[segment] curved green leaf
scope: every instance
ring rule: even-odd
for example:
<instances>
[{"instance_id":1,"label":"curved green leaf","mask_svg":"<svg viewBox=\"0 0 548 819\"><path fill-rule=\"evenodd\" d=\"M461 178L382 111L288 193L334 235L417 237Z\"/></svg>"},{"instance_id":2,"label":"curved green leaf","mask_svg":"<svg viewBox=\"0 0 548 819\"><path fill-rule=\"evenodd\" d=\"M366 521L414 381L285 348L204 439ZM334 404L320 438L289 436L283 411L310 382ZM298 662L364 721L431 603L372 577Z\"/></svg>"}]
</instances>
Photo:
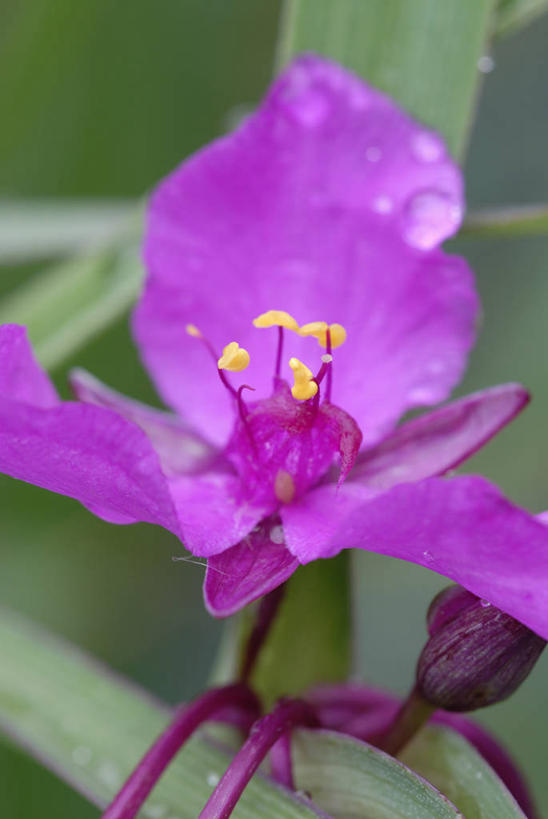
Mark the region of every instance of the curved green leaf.
<instances>
[{"instance_id":1,"label":"curved green leaf","mask_svg":"<svg viewBox=\"0 0 548 819\"><path fill-rule=\"evenodd\" d=\"M0 622L0 643L2 654L0 666L0 727L17 745L22 746L95 804L103 808L113 797L137 762L169 720L169 710L82 653L13 615L4 612ZM140 814L143 819L195 819L230 760L229 755L203 736L194 737L183 749L151 795ZM264 777L256 776L247 788L233 815L237 819L313 819L326 814Z\"/></svg>"},{"instance_id":2,"label":"curved green leaf","mask_svg":"<svg viewBox=\"0 0 548 819\"><path fill-rule=\"evenodd\" d=\"M497 10L496 29L496 34L500 36L507 36L515 33L525 26L532 22L539 16L548 11L548 0L499 0L499 6Z\"/></svg>"},{"instance_id":3,"label":"curved green leaf","mask_svg":"<svg viewBox=\"0 0 548 819\"><path fill-rule=\"evenodd\" d=\"M455 807L433 787L400 762L367 744L338 733L326 731L318 732L305 729L294 732L292 746L295 782L298 787L309 793L314 802L338 819L454 819L461 816Z\"/></svg>"},{"instance_id":4,"label":"curved green leaf","mask_svg":"<svg viewBox=\"0 0 548 819\"><path fill-rule=\"evenodd\" d=\"M401 756L402 760L435 785L454 802L467 819L525 819L524 815L510 793L495 773L478 752L459 734L445 727L437 725L426 725L407 747Z\"/></svg>"},{"instance_id":5,"label":"curved green leaf","mask_svg":"<svg viewBox=\"0 0 548 819\"><path fill-rule=\"evenodd\" d=\"M298 51L315 51L334 58L354 70L369 82L393 96L417 117L444 134L452 151L458 156L462 154L474 109L474 104L480 76L477 67L478 60L484 53L491 26L495 0L360 0L286 0L283 24L279 45L279 63L283 64Z\"/></svg>"}]
</instances>

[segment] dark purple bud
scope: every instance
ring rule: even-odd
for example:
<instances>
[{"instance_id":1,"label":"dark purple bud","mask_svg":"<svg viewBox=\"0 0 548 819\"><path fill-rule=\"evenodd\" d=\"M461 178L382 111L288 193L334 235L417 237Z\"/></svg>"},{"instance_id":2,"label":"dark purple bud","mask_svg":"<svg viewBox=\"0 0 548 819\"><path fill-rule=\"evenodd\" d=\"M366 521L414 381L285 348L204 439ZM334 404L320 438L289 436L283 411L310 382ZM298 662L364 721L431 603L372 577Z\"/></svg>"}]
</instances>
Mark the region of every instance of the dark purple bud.
<instances>
[{"instance_id":1,"label":"dark purple bud","mask_svg":"<svg viewBox=\"0 0 548 819\"><path fill-rule=\"evenodd\" d=\"M509 697L527 677L547 642L518 621L459 586L451 586L436 597L429 608L427 622L430 637L422 652L417 665L417 688L423 698L431 704L448 711L470 711L496 703Z\"/></svg>"}]
</instances>

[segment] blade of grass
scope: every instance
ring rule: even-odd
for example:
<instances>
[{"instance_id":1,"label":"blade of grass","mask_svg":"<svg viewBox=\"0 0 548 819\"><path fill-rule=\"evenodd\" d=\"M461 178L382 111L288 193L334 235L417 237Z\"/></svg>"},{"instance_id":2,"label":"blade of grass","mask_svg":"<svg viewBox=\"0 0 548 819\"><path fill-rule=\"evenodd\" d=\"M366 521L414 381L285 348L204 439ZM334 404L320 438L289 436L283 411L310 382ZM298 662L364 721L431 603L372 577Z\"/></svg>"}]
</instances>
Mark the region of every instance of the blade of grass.
<instances>
[{"instance_id":1,"label":"blade of grass","mask_svg":"<svg viewBox=\"0 0 548 819\"><path fill-rule=\"evenodd\" d=\"M458 157L462 156L472 118L480 76L477 67L478 59L484 54L493 21L495 0L366 0L286 0L278 48L278 65L282 66L297 52L313 51L332 57L355 71L365 79L394 97L418 118L443 133L453 153Z\"/></svg>"}]
</instances>

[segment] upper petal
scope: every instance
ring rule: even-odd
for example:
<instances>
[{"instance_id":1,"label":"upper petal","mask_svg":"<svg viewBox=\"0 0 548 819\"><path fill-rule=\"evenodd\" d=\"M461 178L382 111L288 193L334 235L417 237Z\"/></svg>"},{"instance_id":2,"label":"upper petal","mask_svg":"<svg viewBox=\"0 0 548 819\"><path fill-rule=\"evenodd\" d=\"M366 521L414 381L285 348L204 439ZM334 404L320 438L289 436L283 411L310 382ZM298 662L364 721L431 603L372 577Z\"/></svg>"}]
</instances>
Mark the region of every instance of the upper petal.
<instances>
[{"instance_id":1,"label":"upper petal","mask_svg":"<svg viewBox=\"0 0 548 819\"><path fill-rule=\"evenodd\" d=\"M456 467L479 449L526 406L529 400L529 393L520 384L507 384L484 390L460 399L404 424L377 446L360 454L348 479L361 482L376 489L387 489L398 483L417 481L427 477L441 474Z\"/></svg>"},{"instance_id":2,"label":"upper petal","mask_svg":"<svg viewBox=\"0 0 548 819\"><path fill-rule=\"evenodd\" d=\"M476 475L450 479L432 478L413 484L401 484L372 497L370 490L358 484L346 484L338 490L331 486L320 487L281 511L288 549L302 562L334 555L343 548L362 548L417 563L448 577L522 622L546 639L548 635L548 528L534 517L510 503L496 488Z\"/></svg>"},{"instance_id":3,"label":"upper petal","mask_svg":"<svg viewBox=\"0 0 548 819\"><path fill-rule=\"evenodd\" d=\"M0 396L43 407L54 406L58 401L57 393L52 383L47 375L37 363L28 340L27 332L25 327L13 324L5 324L0 326Z\"/></svg>"},{"instance_id":4,"label":"upper petal","mask_svg":"<svg viewBox=\"0 0 548 819\"><path fill-rule=\"evenodd\" d=\"M228 341L236 340L250 351L252 361L244 379L264 393L271 387L275 339L271 331L253 329L251 319L270 309L287 309L301 324L314 319L343 323L349 338L335 353L334 401L355 417L370 442L385 433L406 408L441 401L459 377L473 339L477 300L470 271L463 260L443 254L436 246L458 227L462 205L462 178L440 139L414 122L391 101L333 63L311 56L296 61L276 82L259 109L234 134L217 141L183 164L158 187L149 206L144 252L148 275L145 291L135 315L134 330L144 358L164 397L216 443L225 440L231 420L227 395L223 395L204 346L184 333L187 322L196 324L219 351ZM290 335L285 349L311 364L321 351L314 341Z\"/></svg>"},{"instance_id":5,"label":"upper petal","mask_svg":"<svg viewBox=\"0 0 548 819\"><path fill-rule=\"evenodd\" d=\"M70 383L77 398L83 402L109 408L136 424L144 430L154 447L160 459L164 473L174 475L202 472L219 458L217 451L200 436L191 429L185 421L170 413L153 408L131 399L106 386L93 376L82 369L74 369L70 375Z\"/></svg>"}]
</instances>

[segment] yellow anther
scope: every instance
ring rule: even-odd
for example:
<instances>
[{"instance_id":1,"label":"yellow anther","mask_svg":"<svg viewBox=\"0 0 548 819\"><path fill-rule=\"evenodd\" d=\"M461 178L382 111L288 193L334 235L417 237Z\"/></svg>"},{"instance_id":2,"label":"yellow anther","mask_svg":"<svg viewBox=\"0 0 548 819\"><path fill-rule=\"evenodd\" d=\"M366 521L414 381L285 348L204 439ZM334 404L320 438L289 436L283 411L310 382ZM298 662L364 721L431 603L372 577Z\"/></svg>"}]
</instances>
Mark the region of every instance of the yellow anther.
<instances>
[{"instance_id":1,"label":"yellow anther","mask_svg":"<svg viewBox=\"0 0 548 819\"><path fill-rule=\"evenodd\" d=\"M340 346L345 342L347 335L345 328L341 324L335 323L328 325L327 322L319 321L307 323L299 328L299 335L306 336L312 336L316 338L321 347L327 347L327 330L329 329L332 350L333 349Z\"/></svg>"},{"instance_id":2,"label":"yellow anther","mask_svg":"<svg viewBox=\"0 0 548 819\"><path fill-rule=\"evenodd\" d=\"M185 329L188 335L189 335L196 338L201 338L203 337L201 331L193 324L190 323L186 325Z\"/></svg>"},{"instance_id":3,"label":"yellow anther","mask_svg":"<svg viewBox=\"0 0 548 819\"><path fill-rule=\"evenodd\" d=\"M253 321L254 326L258 328L268 328L274 326L281 327L298 332L299 328L298 324L294 318L287 312L280 310L269 310L255 318Z\"/></svg>"},{"instance_id":4,"label":"yellow anther","mask_svg":"<svg viewBox=\"0 0 548 819\"><path fill-rule=\"evenodd\" d=\"M237 342L233 341L223 348L223 354L218 361L218 368L234 372L240 372L247 368L250 362L250 356L246 349L241 348Z\"/></svg>"},{"instance_id":5,"label":"yellow anther","mask_svg":"<svg viewBox=\"0 0 548 819\"><path fill-rule=\"evenodd\" d=\"M318 391L318 384L313 380L313 374L308 367L295 357L290 359L289 364L293 372L295 382L291 390L293 397L299 400L307 400L315 396Z\"/></svg>"}]
</instances>

